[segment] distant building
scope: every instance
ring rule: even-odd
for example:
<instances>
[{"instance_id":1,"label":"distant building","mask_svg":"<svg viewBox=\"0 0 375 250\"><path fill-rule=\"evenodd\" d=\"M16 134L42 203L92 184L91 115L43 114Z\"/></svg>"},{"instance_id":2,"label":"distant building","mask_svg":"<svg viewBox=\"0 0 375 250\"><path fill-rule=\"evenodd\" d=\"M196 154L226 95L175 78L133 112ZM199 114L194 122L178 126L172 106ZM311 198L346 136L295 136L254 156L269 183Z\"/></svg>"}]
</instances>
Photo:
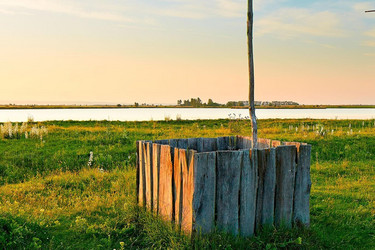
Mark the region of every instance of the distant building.
<instances>
[{"instance_id":1,"label":"distant building","mask_svg":"<svg viewBox=\"0 0 375 250\"><path fill-rule=\"evenodd\" d=\"M271 101L273 102L267 101L254 101L254 105L257 106L286 106L295 105L299 105L299 103L291 101ZM227 103L227 106L249 106L249 102L247 101L231 101Z\"/></svg>"},{"instance_id":2,"label":"distant building","mask_svg":"<svg viewBox=\"0 0 375 250\"><path fill-rule=\"evenodd\" d=\"M272 104L274 106L279 106L294 105L300 105L296 102L290 101L273 101Z\"/></svg>"}]
</instances>

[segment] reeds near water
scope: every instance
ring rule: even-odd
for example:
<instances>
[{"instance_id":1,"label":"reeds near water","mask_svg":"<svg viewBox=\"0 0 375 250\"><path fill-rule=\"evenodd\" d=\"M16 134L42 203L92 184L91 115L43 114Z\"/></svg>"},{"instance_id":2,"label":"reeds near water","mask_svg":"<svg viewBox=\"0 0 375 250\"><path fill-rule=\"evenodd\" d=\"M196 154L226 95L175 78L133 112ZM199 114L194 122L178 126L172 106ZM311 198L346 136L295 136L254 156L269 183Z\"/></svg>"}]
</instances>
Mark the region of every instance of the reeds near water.
<instances>
[{"instance_id":1,"label":"reeds near water","mask_svg":"<svg viewBox=\"0 0 375 250\"><path fill-rule=\"evenodd\" d=\"M46 127L42 126L32 125L27 122L23 122L20 126L18 123L13 123L9 121L0 126L0 138L7 139L15 139L26 138L24 139L33 138L39 138L42 140L44 136L48 134L48 130Z\"/></svg>"}]
</instances>

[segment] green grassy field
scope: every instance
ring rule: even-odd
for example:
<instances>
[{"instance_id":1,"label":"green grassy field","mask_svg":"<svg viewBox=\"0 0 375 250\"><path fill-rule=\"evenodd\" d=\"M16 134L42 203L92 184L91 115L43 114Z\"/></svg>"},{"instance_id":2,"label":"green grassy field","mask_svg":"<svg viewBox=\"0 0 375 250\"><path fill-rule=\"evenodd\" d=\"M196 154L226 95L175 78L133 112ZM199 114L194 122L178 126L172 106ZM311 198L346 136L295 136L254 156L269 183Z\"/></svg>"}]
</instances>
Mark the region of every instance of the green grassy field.
<instances>
[{"instance_id":1,"label":"green grassy field","mask_svg":"<svg viewBox=\"0 0 375 250\"><path fill-rule=\"evenodd\" d=\"M170 225L137 208L135 204L135 141L141 139L208 137L250 134L250 124L243 120L216 120L210 121L118 122L49 122L28 124L24 131L11 137L6 133L0 134L0 246L4 249L116 249L143 248L216 248L229 249L248 248L277 249L281 248L292 249L375 249L375 120L360 121L322 120L259 120L259 137L289 141L303 141L313 145L312 156L311 228L302 230L268 230L252 238L242 239L217 232L207 236L198 236L190 239L181 234ZM42 126L46 128L43 133L34 132ZM90 152L93 152L93 162L89 163Z\"/></svg>"}]
</instances>

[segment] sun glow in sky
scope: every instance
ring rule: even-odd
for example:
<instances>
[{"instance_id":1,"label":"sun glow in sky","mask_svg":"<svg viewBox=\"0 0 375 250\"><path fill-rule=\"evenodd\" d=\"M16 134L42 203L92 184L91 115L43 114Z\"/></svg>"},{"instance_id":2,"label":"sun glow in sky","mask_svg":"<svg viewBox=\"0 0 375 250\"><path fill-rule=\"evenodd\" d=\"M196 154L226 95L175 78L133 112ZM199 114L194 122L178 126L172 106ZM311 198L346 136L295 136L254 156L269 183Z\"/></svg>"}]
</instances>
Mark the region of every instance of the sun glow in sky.
<instances>
[{"instance_id":1,"label":"sun glow in sky","mask_svg":"<svg viewBox=\"0 0 375 250\"><path fill-rule=\"evenodd\" d=\"M176 99L186 99L199 96L204 102L209 98L222 103L232 100L246 100L248 95L248 78L246 24L247 0L105 0L0 0L0 103L135 103L176 103ZM306 104L375 104L375 13L363 13L369 9L375 9L375 1L319 0L315 1L299 0L255 0L255 95L257 100L290 100Z\"/></svg>"}]
</instances>

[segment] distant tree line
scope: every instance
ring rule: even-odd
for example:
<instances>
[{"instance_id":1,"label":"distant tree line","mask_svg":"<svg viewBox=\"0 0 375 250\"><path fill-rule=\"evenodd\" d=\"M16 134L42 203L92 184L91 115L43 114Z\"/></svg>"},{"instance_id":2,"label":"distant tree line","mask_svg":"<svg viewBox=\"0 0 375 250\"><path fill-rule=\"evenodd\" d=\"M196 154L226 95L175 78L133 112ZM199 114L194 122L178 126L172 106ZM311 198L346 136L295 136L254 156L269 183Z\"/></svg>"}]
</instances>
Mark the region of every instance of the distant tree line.
<instances>
[{"instance_id":1,"label":"distant tree line","mask_svg":"<svg viewBox=\"0 0 375 250\"><path fill-rule=\"evenodd\" d=\"M207 102L203 102L201 98L197 97L198 98L192 98L184 100L177 100L177 106L186 107L200 108L201 107L226 107L230 108L235 107L248 107L249 103L248 101L229 101L225 104L218 103L213 101L214 100L210 98ZM253 103L256 105L254 106L282 106L299 105L298 103L289 101L274 101L270 102L266 101L265 102L257 101ZM166 106L170 106L168 105L156 105L152 104L142 103L135 102L132 106L135 107L151 107ZM116 105L120 107L124 105L118 104Z\"/></svg>"},{"instance_id":2,"label":"distant tree line","mask_svg":"<svg viewBox=\"0 0 375 250\"><path fill-rule=\"evenodd\" d=\"M225 106L223 105L215 102L211 99L208 99L207 103L203 103L201 99L199 97L197 98L193 98L185 100L178 100L177 103L178 106L195 107L212 107Z\"/></svg>"},{"instance_id":3,"label":"distant tree line","mask_svg":"<svg viewBox=\"0 0 375 250\"><path fill-rule=\"evenodd\" d=\"M178 100L177 103L178 106L189 107L196 107L194 108L201 107L248 107L249 103L248 101L229 101L225 104L215 103L212 99L208 99L207 103L203 103L201 99L199 97L197 98L193 98L185 100ZM254 102L255 106L282 106L299 105L298 103L290 101L274 101L270 102L266 101L262 102L263 101L256 101Z\"/></svg>"},{"instance_id":4,"label":"distant tree line","mask_svg":"<svg viewBox=\"0 0 375 250\"><path fill-rule=\"evenodd\" d=\"M248 102L246 101L230 101L224 106L231 107L241 107L248 106Z\"/></svg>"},{"instance_id":5,"label":"distant tree line","mask_svg":"<svg viewBox=\"0 0 375 250\"><path fill-rule=\"evenodd\" d=\"M247 101L230 101L225 104L221 104L213 101L212 99L208 99L207 103L203 103L201 99L199 97L197 98L193 98L185 100L178 100L177 103L178 106L193 107L241 107L249 105Z\"/></svg>"}]
</instances>

